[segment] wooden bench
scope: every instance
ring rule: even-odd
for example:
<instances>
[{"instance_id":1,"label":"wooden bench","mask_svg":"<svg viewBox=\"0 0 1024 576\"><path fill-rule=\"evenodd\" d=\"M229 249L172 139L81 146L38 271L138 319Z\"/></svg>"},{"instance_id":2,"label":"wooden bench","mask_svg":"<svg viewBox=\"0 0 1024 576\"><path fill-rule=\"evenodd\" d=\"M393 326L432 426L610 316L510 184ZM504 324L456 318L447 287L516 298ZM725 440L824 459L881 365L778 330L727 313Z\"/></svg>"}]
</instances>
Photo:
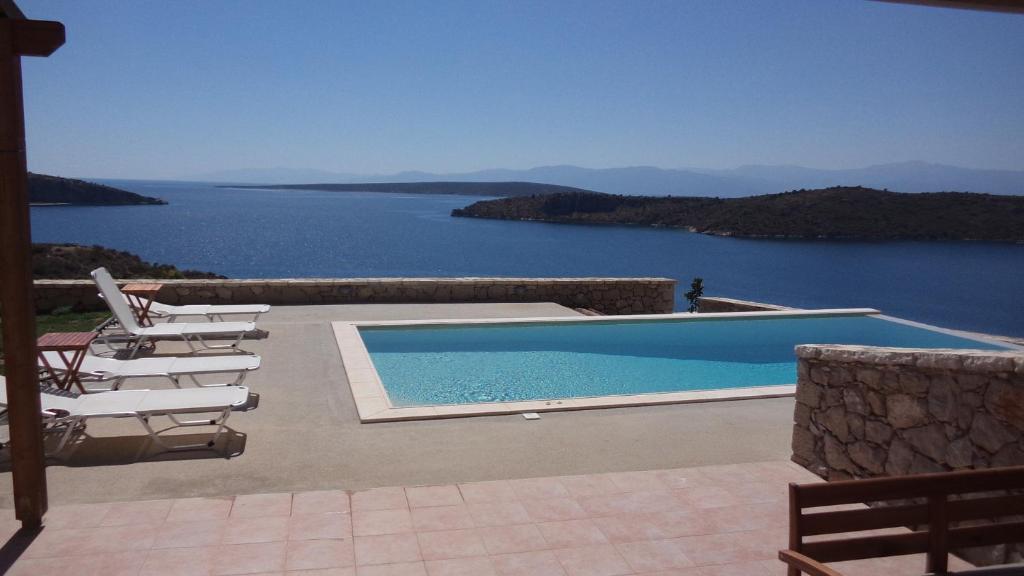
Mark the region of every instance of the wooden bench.
<instances>
[{"instance_id":1,"label":"wooden bench","mask_svg":"<svg viewBox=\"0 0 1024 576\"><path fill-rule=\"evenodd\" d=\"M948 552L960 548L1024 542L1024 520L1011 516L1024 514L1024 494L1009 492L1024 489L1024 466L1015 467L805 484L789 484L790 520L789 549L780 551L779 558L788 565L788 575L843 576L826 563L920 553L927 554L926 573L948 574ZM841 507L847 504L891 503L869 508L812 510L823 507ZM911 528L880 534L848 534L902 527ZM805 541L806 537L843 534L833 539ZM989 521L965 525L954 524L971 521Z\"/></svg>"}]
</instances>

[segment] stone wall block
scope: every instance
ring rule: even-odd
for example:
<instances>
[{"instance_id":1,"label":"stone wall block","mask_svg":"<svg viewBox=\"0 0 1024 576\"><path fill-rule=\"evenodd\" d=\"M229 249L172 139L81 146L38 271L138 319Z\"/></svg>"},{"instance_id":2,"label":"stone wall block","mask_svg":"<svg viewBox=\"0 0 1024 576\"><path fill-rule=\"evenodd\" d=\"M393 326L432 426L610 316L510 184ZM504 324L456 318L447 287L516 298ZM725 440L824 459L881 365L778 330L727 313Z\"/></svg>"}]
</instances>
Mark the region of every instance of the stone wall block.
<instances>
[{"instance_id":1,"label":"stone wall block","mask_svg":"<svg viewBox=\"0 0 1024 576\"><path fill-rule=\"evenodd\" d=\"M852 461L873 474L883 474L884 472L887 455L885 449L870 445L865 442L855 442L849 445L849 454Z\"/></svg>"},{"instance_id":2,"label":"stone wall block","mask_svg":"<svg viewBox=\"0 0 1024 576\"><path fill-rule=\"evenodd\" d=\"M847 453L844 444L829 434L825 434L824 441L824 450L826 462L830 468L844 471L850 473L855 473L857 469Z\"/></svg>"},{"instance_id":3,"label":"stone wall block","mask_svg":"<svg viewBox=\"0 0 1024 576\"><path fill-rule=\"evenodd\" d=\"M847 442L850 438L849 429L846 417L846 413L842 406L833 406L824 412L819 422L841 442Z\"/></svg>"},{"instance_id":4,"label":"stone wall block","mask_svg":"<svg viewBox=\"0 0 1024 576\"><path fill-rule=\"evenodd\" d=\"M875 420L866 420L864 428L864 436L869 441L879 445L887 445L892 438L894 433L893 428L881 421Z\"/></svg>"},{"instance_id":5,"label":"stone wall block","mask_svg":"<svg viewBox=\"0 0 1024 576\"><path fill-rule=\"evenodd\" d=\"M994 379L988 387L984 397L984 405L988 411L1005 422L1013 426L1019 430L1024 431L1024 386L1015 386L1003 379Z\"/></svg>"},{"instance_id":6,"label":"stone wall block","mask_svg":"<svg viewBox=\"0 0 1024 576\"><path fill-rule=\"evenodd\" d=\"M880 393L872 391L868 391L866 394L866 398L871 409L872 414L882 417L886 417L887 413L885 397Z\"/></svg>"},{"instance_id":7,"label":"stone wall block","mask_svg":"<svg viewBox=\"0 0 1024 576\"><path fill-rule=\"evenodd\" d=\"M934 417L943 422L952 422L956 420L958 407L957 396L955 391L956 383L952 378L946 375L941 375L932 378L928 393L927 399L929 411Z\"/></svg>"},{"instance_id":8,"label":"stone wall block","mask_svg":"<svg viewBox=\"0 0 1024 576\"><path fill-rule=\"evenodd\" d=\"M928 377L920 372L912 371L900 371L898 375L899 384L899 388L906 393L921 396L927 393L930 383Z\"/></svg>"},{"instance_id":9,"label":"stone wall block","mask_svg":"<svg viewBox=\"0 0 1024 576\"><path fill-rule=\"evenodd\" d=\"M901 433L902 438L908 443L917 451L940 463L945 462L946 453L949 444L944 427L940 424L935 423L925 426L904 430Z\"/></svg>"},{"instance_id":10,"label":"stone wall block","mask_svg":"<svg viewBox=\"0 0 1024 576\"><path fill-rule=\"evenodd\" d=\"M968 437L961 437L949 443L945 457L945 462L953 469L967 468L971 466L975 455L975 450L973 445Z\"/></svg>"},{"instance_id":11,"label":"stone wall block","mask_svg":"<svg viewBox=\"0 0 1024 576\"><path fill-rule=\"evenodd\" d=\"M970 437L976 444L990 453L995 453L1015 438L999 421L985 413L977 413L974 418L972 426L970 430Z\"/></svg>"},{"instance_id":12,"label":"stone wall block","mask_svg":"<svg viewBox=\"0 0 1024 576\"><path fill-rule=\"evenodd\" d=\"M870 414L870 410L862 392L851 383L842 388L843 402L847 410L860 415L867 416Z\"/></svg>"},{"instance_id":13,"label":"stone wall block","mask_svg":"<svg viewBox=\"0 0 1024 576\"><path fill-rule=\"evenodd\" d=\"M887 421L896 428L909 428L923 425L928 422L928 415L925 403L907 394L894 394L886 398Z\"/></svg>"},{"instance_id":14,"label":"stone wall block","mask_svg":"<svg viewBox=\"0 0 1024 576\"><path fill-rule=\"evenodd\" d=\"M898 438L894 438L889 448L889 451L885 466L885 472L889 475L907 475L914 457L914 452L908 443Z\"/></svg>"}]
</instances>

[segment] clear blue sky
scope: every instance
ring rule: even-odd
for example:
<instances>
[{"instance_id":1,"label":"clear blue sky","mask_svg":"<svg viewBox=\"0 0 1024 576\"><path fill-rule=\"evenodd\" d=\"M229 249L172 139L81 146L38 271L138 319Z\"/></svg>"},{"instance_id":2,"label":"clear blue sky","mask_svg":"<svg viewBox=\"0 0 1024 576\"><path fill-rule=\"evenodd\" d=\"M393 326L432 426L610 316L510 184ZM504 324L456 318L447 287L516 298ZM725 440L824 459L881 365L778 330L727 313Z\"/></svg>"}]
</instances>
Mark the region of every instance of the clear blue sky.
<instances>
[{"instance_id":1,"label":"clear blue sky","mask_svg":"<svg viewBox=\"0 0 1024 576\"><path fill-rule=\"evenodd\" d=\"M59 20L67 26L67 44L49 59L24 59L30 170L85 177L173 178L224 169L282 166L362 173L422 170L437 172L553 164L726 168L751 163L840 168L912 159L974 167L1024 169L1024 16L895 5L858 0L720 1L613 1L312 1L20 0L28 17Z\"/></svg>"}]
</instances>

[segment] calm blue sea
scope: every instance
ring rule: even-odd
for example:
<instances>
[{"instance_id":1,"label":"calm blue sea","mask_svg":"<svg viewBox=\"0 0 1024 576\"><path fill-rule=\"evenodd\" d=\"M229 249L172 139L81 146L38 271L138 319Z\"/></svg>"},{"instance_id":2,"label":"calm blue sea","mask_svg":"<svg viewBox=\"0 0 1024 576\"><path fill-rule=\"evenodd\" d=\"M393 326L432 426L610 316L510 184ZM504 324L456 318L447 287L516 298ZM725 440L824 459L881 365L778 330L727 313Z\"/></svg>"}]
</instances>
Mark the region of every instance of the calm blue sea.
<instances>
[{"instance_id":1,"label":"calm blue sea","mask_svg":"<svg viewBox=\"0 0 1024 576\"><path fill-rule=\"evenodd\" d=\"M209 184L118 180L105 183L170 201L166 206L91 207L38 207L31 209L34 241L94 244L136 252L146 260L220 273L235 278L286 277L502 276L664 276L680 279L680 294L694 275L705 278L706 293L804 307L873 307L893 315L947 327L1024 336L1024 245L957 242L842 242L754 240L714 237L674 230L625 227L583 226L451 218L449 212L481 198L452 196L221 189Z\"/></svg>"}]
</instances>

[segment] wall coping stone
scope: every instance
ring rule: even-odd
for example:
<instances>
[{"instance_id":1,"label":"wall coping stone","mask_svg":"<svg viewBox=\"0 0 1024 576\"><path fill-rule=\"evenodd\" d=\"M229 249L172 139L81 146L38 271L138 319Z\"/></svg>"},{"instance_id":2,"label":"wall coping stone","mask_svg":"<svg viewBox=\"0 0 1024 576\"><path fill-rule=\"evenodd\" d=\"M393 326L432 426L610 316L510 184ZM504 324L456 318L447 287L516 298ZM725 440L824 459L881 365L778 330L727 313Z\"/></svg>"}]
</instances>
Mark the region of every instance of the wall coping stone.
<instances>
[{"instance_id":1,"label":"wall coping stone","mask_svg":"<svg viewBox=\"0 0 1024 576\"><path fill-rule=\"evenodd\" d=\"M891 366L914 366L922 368L956 370L978 373L990 373L1009 372L1024 373L1024 351L973 350L953 349L924 349L879 347L848 345L801 345L796 347L795 351L797 358L850 363L860 363Z\"/></svg>"}]
</instances>

